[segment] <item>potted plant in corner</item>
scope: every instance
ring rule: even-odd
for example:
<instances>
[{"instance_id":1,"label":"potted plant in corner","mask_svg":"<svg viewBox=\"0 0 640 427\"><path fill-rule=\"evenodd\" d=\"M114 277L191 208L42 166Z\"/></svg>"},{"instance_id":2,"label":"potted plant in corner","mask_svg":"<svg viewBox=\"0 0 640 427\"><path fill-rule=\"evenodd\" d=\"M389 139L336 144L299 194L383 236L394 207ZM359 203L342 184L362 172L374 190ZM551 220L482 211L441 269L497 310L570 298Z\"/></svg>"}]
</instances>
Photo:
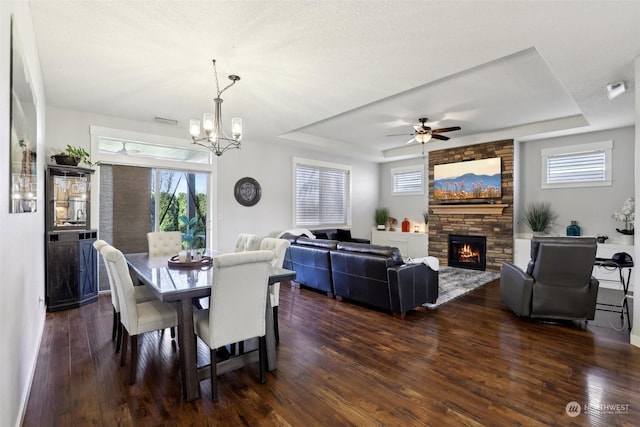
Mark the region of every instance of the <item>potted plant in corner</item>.
<instances>
[{"instance_id":1,"label":"potted plant in corner","mask_svg":"<svg viewBox=\"0 0 640 427\"><path fill-rule=\"evenodd\" d=\"M52 155L51 158L59 165L76 166L80 163L86 163L90 167L98 164L98 162L94 163L90 161L90 155L84 148L80 147L74 147L68 144L65 150L59 153Z\"/></svg>"},{"instance_id":2,"label":"potted plant in corner","mask_svg":"<svg viewBox=\"0 0 640 427\"><path fill-rule=\"evenodd\" d=\"M545 232L547 228L553 221L556 217L556 214L552 211L549 202L533 202L528 205L524 215L524 220L536 236Z\"/></svg>"},{"instance_id":3,"label":"potted plant in corner","mask_svg":"<svg viewBox=\"0 0 640 427\"><path fill-rule=\"evenodd\" d=\"M375 220L377 225L377 229L380 230L385 230L386 228L386 224L389 218L389 212L388 208L378 208L375 212Z\"/></svg>"}]
</instances>

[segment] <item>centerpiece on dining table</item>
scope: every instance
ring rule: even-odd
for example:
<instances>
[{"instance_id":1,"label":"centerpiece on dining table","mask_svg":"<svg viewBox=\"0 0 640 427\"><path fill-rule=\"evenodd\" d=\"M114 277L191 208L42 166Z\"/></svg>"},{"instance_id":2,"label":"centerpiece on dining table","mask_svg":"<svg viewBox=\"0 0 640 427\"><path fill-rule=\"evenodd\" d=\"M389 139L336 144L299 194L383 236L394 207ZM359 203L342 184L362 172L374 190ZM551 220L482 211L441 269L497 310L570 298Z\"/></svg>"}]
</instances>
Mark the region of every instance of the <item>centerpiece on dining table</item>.
<instances>
[{"instance_id":1,"label":"centerpiece on dining table","mask_svg":"<svg viewBox=\"0 0 640 427\"><path fill-rule=\"evenodd\" d=\"M187 228L182 235L182 242L183 250L169 259L169 266L178 267L186 267L209 266L212 262L212 258L208 256L204 256L201 252L195 245L196 238L195 233L197 217L188 218L186 215L180 215L178 219L181 224Z\"/></svg>"}]
</instances>

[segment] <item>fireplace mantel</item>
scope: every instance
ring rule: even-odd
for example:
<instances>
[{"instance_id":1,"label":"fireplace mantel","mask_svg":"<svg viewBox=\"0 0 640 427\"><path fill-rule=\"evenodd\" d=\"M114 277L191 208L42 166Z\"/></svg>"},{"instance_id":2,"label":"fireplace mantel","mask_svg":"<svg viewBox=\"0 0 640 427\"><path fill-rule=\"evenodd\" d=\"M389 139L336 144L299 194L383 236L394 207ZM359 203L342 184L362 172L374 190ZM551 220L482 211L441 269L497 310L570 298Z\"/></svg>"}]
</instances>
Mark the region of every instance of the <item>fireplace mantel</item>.
<instances>
[{"instance_id":1,"label":"fireplace mantel","mask_svg":"<svg viewBox=\"0 0 640 427\"><path fill-rule=\"evenodd\" d=\"M508 204L444 204L440 205L433 205L429 206L433 214L437 215L446 214L473 214L496 215L502 215L505 208L509 206Z\"/></svg>"}]
</instances>

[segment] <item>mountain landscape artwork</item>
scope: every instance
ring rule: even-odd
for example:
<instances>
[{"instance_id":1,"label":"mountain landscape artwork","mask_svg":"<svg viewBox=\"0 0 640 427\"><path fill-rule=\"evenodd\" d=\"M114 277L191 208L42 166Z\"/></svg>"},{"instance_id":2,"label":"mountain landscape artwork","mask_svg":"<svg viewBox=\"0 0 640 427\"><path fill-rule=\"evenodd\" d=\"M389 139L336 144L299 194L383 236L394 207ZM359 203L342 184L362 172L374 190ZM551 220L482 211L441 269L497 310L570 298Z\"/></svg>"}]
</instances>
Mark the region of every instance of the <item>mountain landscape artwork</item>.
<instances>
[{"instance_id":1,"label":"mountain landscape artwork","mask_svg":"<svg viewBox=\"0 0 640 427\"><path fill-rule=\"evenodd\" d=\"M433 192L435 200L460 200L501 198L501 158L497 157L487 159L475 160L444 164L434 165L434 177Z\"/></svg>"}]
</instances>

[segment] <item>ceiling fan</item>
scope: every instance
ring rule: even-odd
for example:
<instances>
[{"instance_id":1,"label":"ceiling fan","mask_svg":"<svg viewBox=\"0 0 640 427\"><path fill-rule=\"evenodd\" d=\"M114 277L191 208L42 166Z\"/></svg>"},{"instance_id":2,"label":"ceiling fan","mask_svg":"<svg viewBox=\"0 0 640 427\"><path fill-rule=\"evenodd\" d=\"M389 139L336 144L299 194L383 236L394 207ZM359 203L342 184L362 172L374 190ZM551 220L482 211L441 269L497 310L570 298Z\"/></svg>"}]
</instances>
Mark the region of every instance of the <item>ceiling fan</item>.
<instances>
[{"instance_id":1,"label":"ceiling fan","mask_svg":"<svg viewBox=\"0 0 640 427\"><path fill-rule=\"evenodd\" d=\"M401 136L408 135L413 137L407 141L407 144L412 142L414 140L423 144L431 139L436 139L445 141L450 139L450 138L441 134L441 133L460 130L462 129L458 126L443 128L433 129L426 125L428 118L419 118L420 125L413 125L415 131L411 134L406 134L386 135L389 136Z\"/></svg>"},{"instance_id":2,"label":"ceiling fan","mask_svg":"<svg viewBox=\"0 0 640 427\"><path fill-rule=\"evenodd\" d=\"M128 142L120 141L122 143L122 147L120 150L114 151L110 151L111 153L125 155L132 154L136 154L140 152L139 150L135 149L127 149L126 145L127 143Z\"/></svg>"}]
</instances>

